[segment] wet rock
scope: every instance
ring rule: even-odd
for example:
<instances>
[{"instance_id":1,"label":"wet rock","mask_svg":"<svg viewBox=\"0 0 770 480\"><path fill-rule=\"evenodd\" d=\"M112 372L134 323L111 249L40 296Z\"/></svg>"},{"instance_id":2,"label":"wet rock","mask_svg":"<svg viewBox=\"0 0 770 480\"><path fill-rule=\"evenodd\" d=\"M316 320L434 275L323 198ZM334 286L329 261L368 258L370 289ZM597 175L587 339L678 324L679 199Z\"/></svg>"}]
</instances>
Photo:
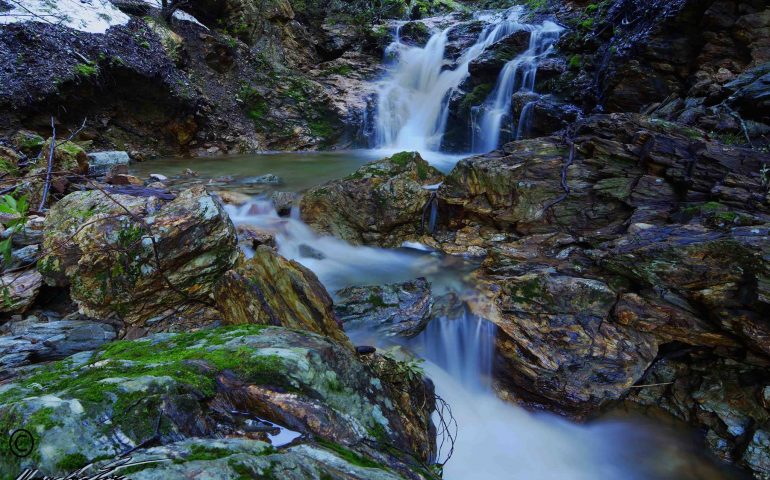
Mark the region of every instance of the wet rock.
<instances>
[{"instance_id":1,"label":"wet rock","mask_svg":"<svg viewBox=\"0 0 770 480\"><path fill-rule=\"evenodd\" d=\"M505 383L514 386L514 393L525 401L578 412L594 409L609 401L621 398L631 386L642 376L657 354L657 344L653 336L612 322L611 315L617 296L603 281L556 274L545 270L514 276L491 275L481 278L482 285L488 282L493 304L492 311L483 314L498 325L496 376Z\"/></svg>"},{"instance_id":2,"label":"wet rock","mask_svg":"<svg viewBox=\"0 0 770 480\"><path fill-rule=\"evenodd\" d=\"M261 244L271 248L275 248L276 245L275 232L270 230L262 229L258 227L250 225L239 225L236 229L238 236L239 245L247 247L250 249L257 249Z\"/></svg>"},{"instance_id":3,"label":"wet rock","mask_svg":"<svg viewBox=\"0 0 770 480\"><path fill-rule=\"evenodd\" d=\"M770 353L767 341L770 336L770 326L761 313L770 305L768 291L770 266L767 262L767 253L770 246L766 240L767 228L750 228L746 231L736 230L744 235L736 236L692 226L666 226L648 228L630 237L625 237L614 242L606 252L597 255L600 263L610 270L656 289L668 291L687 300L698 310L709 312L709 317L725 330L740 337L753 348L766 354ZM703 327L695 329L691 342L697 343L698 332Z\"/></svg>"},{"instance_id":4,"label":"wet rock","mask_svg":"<svg viewBox=\"0 0 770 480\"><path fill-rule=\"evenodd\" d=\"M205 304L217 279L232 266L236 256L236 235L234 227L218 202L199 186L182 192L172 200L161 200L151 190L148 196L135 196L119 193L106 194L100 191L84 191L71 194L55 204L46 218L44 248L47 255L37 265L49 285L64 286L69 285L72 298L86 315L96 318L115 316L134 326L139 326L165 318L169 313L198 309Z\"/></svg>"},{"instance_id":5,"label":"wet rock","mask_svg":"<svg viewBox=\"0 0 770 480\"><path fill-rule=\"evenodd\" d=\"M531 32L524 30L514 33L508 36L496 43L475 60L470 63L468 67L471 75L476 82L485 80L494 82L505 64L528 49Z\"/></svg>"},{"instance_id":6,"label":"wet rock","mask_svg":"<svg viewBox=\"0 0 770 480\"><path fill-rule=\"evenodd\" d=\"M301 196L294 192L273 192L269 197L273 204L277 213L282 216L286 216L290 215L293 208L299 204L300 197Z\"/></svg>"},{"instance_id":7,"label":"wet rock","mask_svg":"<svg viewBox=\"0 0 770 480\"><path fill-rule=\"evenodd\" d=\"M258 324L280 326L304 330L325 335L349 346L349 341L340 326L332 308L332 301L325 289L312 272L297 262L285 259L266 246L259 246L255 251L253 257L243 262L236 268L227 272L217 284L214 293L218 309L221 313L225 323L233 325L248 324Z\"/></svg>"},{"instance_id":8,"label":"wet rock","mask_svg":"<svg viewBox=\"0 0 770 480\"><path fill-rule=\"evenodd\" d=\"M35 316L24 320L6 323L0 329L0 377L5 378L14 374L14 368L30 364L49 361L63 358L78 352L92 350L98 348L104 344L115 339L117 334L114 328L108 324L87 320L79 320L67 319L57 321L41 322Z\"/></svg>"},{"instance_id":9,"label":"wet rock","mask_svg":"<svg viewBox=\"0 0 770 480\"><path fill-rule=\"evenodd\" d=\"M252 197L248 195L238 192L225 190L216 192L217 195L223 203L236 206L241 206L251 201Z\"/></svg>"},{"instance_id":10,"label":"wet rock","mask_svg":"<svg viewBox=\"0 0 770 480\"><path fill-rule=\"evenodd\" d=\"M89 174L102 175L108 172L114 165L128 165L131 159L126 151L101 151L99 152L92 152L88 154L89 170Z\"/></svg>"},{"instance_id":11,"label":"wet rock","mask_svg":"<svg viewBox=\"0 0 770 480\"><path fill-rule=\"evenodd\" d=\"M12 272L4 274L0 279L0 293L2 296L2 302L0 302L0 312L7 313L21 313L28 310L37 297L42 286L43 278L35 269L18 272Z\"/></svg>"},{"instance_id":12,"label":"wet rock","mask_svg":"<svg viewBox=\"0 0 770 480\"><path fill-rule=\"evenodd\" d=\"M723 460L736 463L750 470L756 478L765 478L769 473L766 460L770 451L767 439L770 414L766 403L762 402L762 394L767 385L766 364L754 365L732 360L717 359L710 355L696 351L677 358L659 360L652 366L629 396L628 400L651 409L661 409L703 431L707 446Z\"/></svg>"},{"instance_id":13,"label":"wet rock","mask_svg":"<svg viewBox=\"0 0 770 480\"><path fill-rule=\"evenodd\" d=\"M283 180L279 177L273 174L265 174L265 175L254 177L250 177L242 180L241 182L247 184L258 184L275 185L279 185L283 183Z\"/></svg>"},{"instance_id":14,"label":"wet rock","mask_svg":"<svg viewBox=\"0 0 770 480\"><path fill-rule=\"evenodd\" d=\"M305 258L310 258L318 260L322 260L326 257L322 252L306 244L301 244L298 248L298 252L300 257Z\"/></svg>"},{"instance_id":15,"label":"wet rock","mask_svg":"<svg viewBox=\"0 0 770 480\"><path fill-rule=\"evenodd\" d=\"M209 447L220 445L215 451L198 448L181 449L209 462L230 456L231 449L250 444L247 424L262 418L304 435L290 449L300 444L314 445L314 438L325 450L304 467L334 471L339 465L334 452L348 452L344 458L360 458L408 478L420 478L412 457L427 461L435 447L430 425L434 394L419 380L396 385L372 372L353 352L322 336L280 328L252 325L181 334L160 334L142 340L114 342L94 353L84 352L27 373L4 385L0 418L12 418L35 435L40 455L35 458L15 458L0 464L0 475L15 476L24 468L33 466L46 474L53 475L103 457L113 457L151 445L174 456L181 442L192 442ZM166 465L149 465L176 478L195 462L181 454L178 462L170 462L168 468L180 470L165 472ZM262 460L249 460L261 477ZM411 398L417 407L407 409L402 398ZM278 462L283 452L270 449Z\"/></svg>"},{"instance_id":16,"label":"wet rock","mask_svg":"<svg viewBox=\"0 0 770 480\"><path fill-rule=\"evenodd\" d=\"M380 286L349 287L336 292L335 311L348 330L360 328L377 331L387 336L414 337L424 330L431 318L433 303L430 285L426 279L422 278L409 282Z\"/></svg>"},{"instance_id":17,"label":"wet rock","mask_svg":"<svg viewBox=\"0 0 770 480\"><path fill-rule=\"evenodd\" d=\"M349 176L312 189L303 196L300 209L303 220L319 232L331 234L353 243L371 243L387 246L398 246L404 241L418 236L425 205L432 195L424 186L439 183L444 177L416 153L403 152L390 158L367 164Z\"/></svg>"}]
</instances>

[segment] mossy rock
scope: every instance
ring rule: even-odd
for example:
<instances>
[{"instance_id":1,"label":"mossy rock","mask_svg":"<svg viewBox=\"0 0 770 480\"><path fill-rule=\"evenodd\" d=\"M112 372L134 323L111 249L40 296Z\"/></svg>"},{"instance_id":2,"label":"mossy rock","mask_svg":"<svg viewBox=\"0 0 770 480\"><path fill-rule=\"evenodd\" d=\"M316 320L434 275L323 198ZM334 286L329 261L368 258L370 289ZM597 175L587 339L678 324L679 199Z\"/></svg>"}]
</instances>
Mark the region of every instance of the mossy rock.
<instances>
[{"instance_id":1,"label":"mossy rock","mask_svg":"<svg viewBox=\"0 0 770 480\"><path fill-rule=\"evenodd\" d=\"M355 353L326 338L309 333L259 325L248 325L181 334L160 334L140 340L115 342L95 352L85 352L31 371L0 387L0 429L5 435L18 428L28 429L35 439L36 448L29 457L19 458L10 455L6 441L0 445L0 477L15 477L22 469L34 467L46 474L59 475L90 462L115 457L147 442L168 446L183 439L245 436L241 424L247 418L266 418L291 429L352 451L367 462L367 467L383 464L408 471L409 457L365 447L367 432L378 431L384 436L379 441L426 459L430 454L429 410L406 412L397 408L402 392L395 392L356 357ZM181 463L214 460L231 456L227 451L199 442L209 448L191 448ZM411 424L427 427L422 435L413 432ZM265 444L258 450L271 453ZM422 442L424 451L413 449Z\"/></svg>"}]
</instances>

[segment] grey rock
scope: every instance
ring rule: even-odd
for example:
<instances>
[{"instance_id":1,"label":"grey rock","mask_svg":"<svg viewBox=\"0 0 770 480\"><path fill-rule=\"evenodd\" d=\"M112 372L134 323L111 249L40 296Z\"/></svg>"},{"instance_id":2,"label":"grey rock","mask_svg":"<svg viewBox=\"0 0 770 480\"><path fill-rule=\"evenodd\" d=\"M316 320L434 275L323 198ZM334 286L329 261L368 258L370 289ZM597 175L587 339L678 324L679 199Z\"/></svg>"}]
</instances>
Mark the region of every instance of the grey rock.
<instances>
[{"instance_id":1,"label":"grey rock","mask_svg":"<svg viewBox=\"0 0 770 480\"><path fill-rule=\"evenodd\" d=\"M276 175L268 173L270 174L267 174L255 177L250 177L242 180L242 183L247 184L259 184L278 185L283 183L282 179Z\"/></svg>"},{"instance_id":2,"label":"grey rock","mask_svg":"<svg viewBox=\"0 0 770 480\"><path fill-rule=\"evenodd\" d=\"M347 328L364 328L375 329L389 336L414 337L426 327L431 318L433 300L430 283L424 277L410 282L380 286L349 287L336 292L338 299L335 303L335 312Z\"/></svg>"},{"instance_id":3,"label":"grey rock","mask_svg":"<svg viewBox=\"0 0 770 480\"><path fill-rule=\"evenodd\" d=\"M3 325L0 331L0 379L10 376L12 369L25 365L62 358L78 352L93 350L107 342L115 339L117 335L114 327L107 324L89 320L64 320L48 322L43 322L33 315L24 320Z\"/></svg>"},{"instance_id":4,"label":"grey rock","mask_svg":"<svg viewBox=\"0 0 770 480\"><path fill-rule=\"evenodd\" d=\"M92 174L101 175L105 174L113 167L117 165L128 165L130 158L127 152L123 151L103 151L99 152L93 152L88 154L89 164L89 173Z\"/></svg>"}]
</instances>

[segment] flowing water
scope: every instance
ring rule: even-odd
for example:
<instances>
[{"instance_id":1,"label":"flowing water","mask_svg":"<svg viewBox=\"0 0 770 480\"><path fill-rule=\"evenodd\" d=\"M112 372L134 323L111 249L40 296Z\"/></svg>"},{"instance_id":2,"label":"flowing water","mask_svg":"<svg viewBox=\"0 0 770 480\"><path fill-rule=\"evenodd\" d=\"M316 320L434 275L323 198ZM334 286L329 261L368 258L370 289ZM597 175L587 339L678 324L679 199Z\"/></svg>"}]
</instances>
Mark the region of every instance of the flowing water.
<instances>
[{"instance_id":1,"label":"flowing water","mask_svg":"<svg viewBox=\"0 0 770 480\"><path fill-rule=\"evenodd\" d=\"M385 348L397 345L423 360L426 373L435 383L437 393L450 405L457 429L453 455L443 470L446 480L580 480L615 479L666 480L715 479L728 477L700 455L689 436L627 418L578 425L552 414L532 413L498 398L491 386L496 328L493 324L466 314L433 320L422 334L413 339L394 340L365 329L348 332L354 342ZM279 253L310 268L332 294L341 288L353 285L379 285L426 277L431 281L434 294L466 291L473 288L466 275L477 266L460 258L442 256L415 248L385 249L351 245L336 238L319 236L300 220L295 210L290 217L280 217L265 197L258 197L241 207L226 206L234 224L248 224L275 232ZM376 153L340 152L333 154L294 154L224 157L193 163L201 173L197 180L207 181L226 176L236 180L278 171L284 179L283 190L300 191L322 179L345 176ZM133 171L179 174L183 163L177 159L132 166ZM303 255L304 244L317 252L311 257ZM315 180L308 178L308 166ZM440 460L446 460L446 446Z\"/></svg>"},{"instance_id":2,"label":"flowing water","mask_svg":"<svg viewBox=\"0 0 770 480\"><path fill-rule=\"evenodd\" d=\"M472 132L473 136L472 147L474 152L485 153L498 148L503 121L511 115L513 93L519 92L533 92L534 90L538 66L541 59L547 56L563 31L562 27L550 21L546 21L538 26L529 26L530 34L529 46L527 50L510 61L506 63L498 77L495 87L483 104L473 109L473 119ZM526 106L522 111L517 137L521 136L526 128L526 122L529 112Z\"/></svg>"},{"instance_id":3,"label":"flowing water","mask_svg":"<svg viewBox=\"0 0 770 480\"><path fill-rule=\"evenodd\" d=\"M516 31L531 28L519 21L524 11L521 7L515 7L503 13L487 14L476 17L488 22L475 43L465 50L452 66L445 57L450 30L456 26L446 28L432 35L424 47L410 46L401 42L400 34L394 34L394 41L387 49L388 54L396 56L397 61L379 87L375 126L377 147L401 151L405 150L425 152L435 152L440 150L449 113L449 99L469 74L469 64L480 56L492 45Z\"/></svg>"},{"instance_id":4,"label":"flowing water","mask_svg":"<svg viewBox=\"0 0 770 480\"><path fill-rule=\"evenodd\" d=\"M539 61L547 55L563 29L551 21L536 25L521 24L522 9L517 7L501 13L477 15L476 19L488 22L476 41L453 63L445 58L451 27L435 32L423 48L403 44L397 24L388 51L396 59L385 79L380 83L376 116L377 151L250 155L195 160L193 164L201 177L191 178L182 171L192 163L178 158L132 166L135 174L159 173L172 177L174 186L205 180L217 189L233 189L257 196L243 207L225 207L235 224L250 224L275 233L279 253L310 268L331 293L351 285L379 285L427 277L435 294L449 292L464 293L474 288L467 274L477 266L460 258L439 256L416 244L393 250L351 245L335 238L319 236L301 221L295 208L290 217L280 217L266 196L275 190L297 192L348 174L366 162L394 151L416 150L445 172L462 156L441 154L440 150L448 116L448 100L468 76L468 65L496 42L519 30L531 31L529 49L505 65L490 96L474 110L473 151L484 152L497 148L505 120L511 117L511 96L518 91L533 91ZM432 320L424 332L413 339L384 338L369 329L348 332L354 342L383 348L396 346L424 360L425 369L454 416L449 430L456 433L453 454L443 470L446 480L594 480L599 479L684 480L729 478L709 459L703 457L689 435L623 416L619 419L579 425L552 414L530 412L498 398L492 387L496 325L464 313ZM520 112L516 136L525 136L532 108L531 102ZM255 178L269 173L282 177L279 185L255 184ZM436 221L436 205L430 205L427 228L432 229ZM438 462L447 461L448 443L443 443Z\"/></svg>"}]
</instances>

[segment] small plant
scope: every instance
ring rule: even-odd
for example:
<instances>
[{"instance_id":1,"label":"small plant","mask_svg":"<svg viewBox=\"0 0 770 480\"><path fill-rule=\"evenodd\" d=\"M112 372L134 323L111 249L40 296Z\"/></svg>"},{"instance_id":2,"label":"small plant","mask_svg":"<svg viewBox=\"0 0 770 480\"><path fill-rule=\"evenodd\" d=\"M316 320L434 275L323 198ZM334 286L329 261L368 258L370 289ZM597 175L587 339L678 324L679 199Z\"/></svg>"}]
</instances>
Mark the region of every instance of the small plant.
<instances>
[{"instance_id":1,"label":"small plant","mask_svg":"<svg viewBox=\"0 0 770 480\"><path fill-rule=\"evenodd\" d=\"M399 356L397 352L398 346L383 352L383 356L393 362L394 368L393 374L397 377L402 378L409 382L422 379L425 375L422 365L423 360L419 358L413 357L402 360L397 359Z\"/></svg>"},{"instance_id":2,"label":"small plant","mask_svg":"<svg viewBox=\"0 0 770 480\"><path fill-rule=\"evenodd\" d=\"M81 63L76 65L75 69L78 74L85 77L89 77L98 74L98 67L92 63Z\"/></svg>"},{"instance_id":3,"label":"small plant","mask_svg":"<svg viewBox=\"0 0 770 480\"><path fill-rule=\"evenodd\" d=\"M2 253L4 262L7 266L11 260L13 235L25 226L27 222L28 209L29 207L27 197L23 196L17 200L12 196L6 194L0 198L0 213L13 217L5 222L7 228L8 238L0 242L0 253Z\"/></svg>"},{"instance_id":4,"label":"small plant","mask_svg":"<svg viewBox=\"0 0 770 480\"><path fill-rule=\"evenodd\" d=\"M770 187L770 166L766 163L765 162L760 170L760 180L763 187L768 188Z\"/></svg>"}]
</instances>

